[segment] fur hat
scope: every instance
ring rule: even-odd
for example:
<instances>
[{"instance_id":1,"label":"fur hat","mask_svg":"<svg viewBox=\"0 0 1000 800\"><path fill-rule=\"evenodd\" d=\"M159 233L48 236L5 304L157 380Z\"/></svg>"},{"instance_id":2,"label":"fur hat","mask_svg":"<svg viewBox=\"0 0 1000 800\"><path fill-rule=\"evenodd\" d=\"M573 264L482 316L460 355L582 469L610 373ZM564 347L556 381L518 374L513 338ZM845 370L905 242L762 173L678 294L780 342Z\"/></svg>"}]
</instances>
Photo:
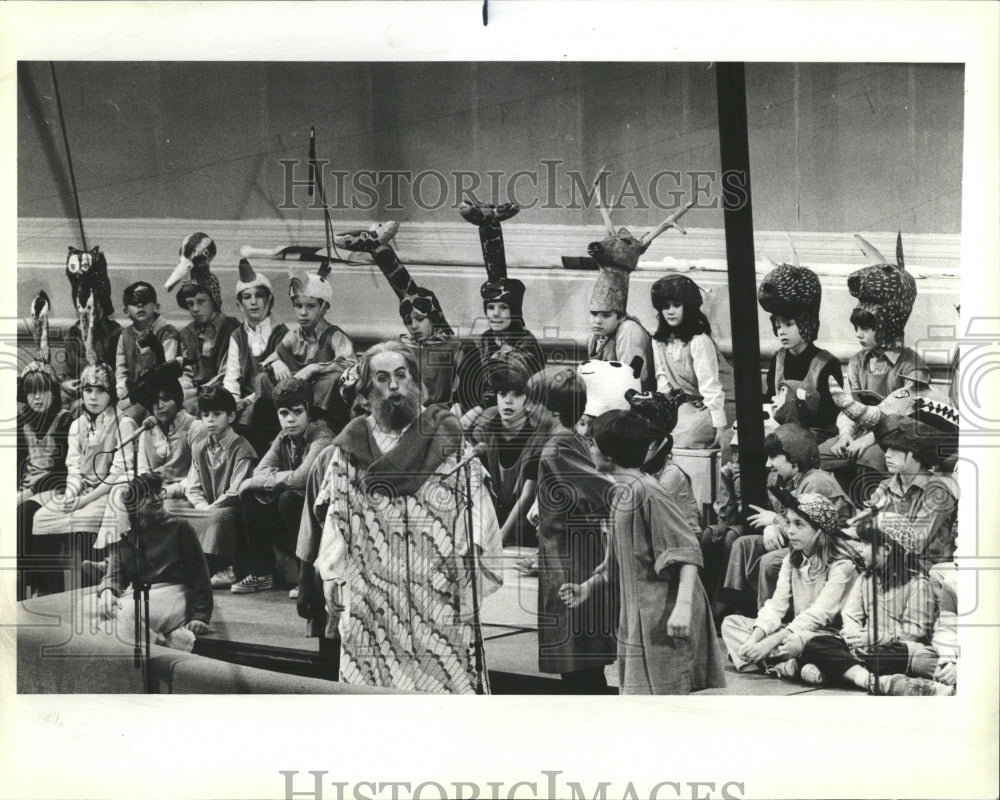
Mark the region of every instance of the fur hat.
<instances>
[{"instance_id":1,"label":"fur hat","mask_svg":"<svg viewBox=\"0 0 1000 800\"><path fill-rule=\"evenodd\" d=\"M515 216L521 210L517 205L509 203L498 205L487 204L474 201L462 201L458 211L466 221L478 227L487 279L479 289L485 309L490 302L502 302L508 305L514 318L523 318L523 300L526 289L525 285L519 280L508 277L501 223Z\"/></svg>"},{"instance_id":2,"label":"fur hat","mask_svg":"<svg viewBox=\"0 0 1000 800\"><path fill-rule=\"evenodd\" d=\"M625 391L625 398L628 402L632 410L646 418L655 434L662 438L671 433L678 421L678 409L686 399L684 392L678 389L671 389L667 394L655 391L641 393L631 389Z\"/></svg>"},{"instance_id":3,"label":"fur hat","mask_svg":"<svg viewBox=\"0 0 1000 800\"><path fill-rule=\"evenodd\" d=\"M902 340L906 323L911 313L917 293L916 283L912 275L905 270L902 249L901 233L897 238L897 265L889 264L883 255L860 236L855 235L855 239L872 264L849 275L847 281L850 294L859 301L857 308L868 311L876 320L875 339L880 346L887 346Z\"/></svg>"},{"instance_id":4,"label":"fur hat","mask_svg":"<svg viewBox=\"0 0 1000 800\"><path fill-rule=\"evenodd\" d=\"M586 387L586 406L583 413L596 418L608 410L630 410L630 404L626 397L626 392L631 389L637 392L641 389L639 377L642 367L642 358L636 357L632 365L596 360L588 360L579 365L577 370Z\"/></svg>"},{"instance_id":5,"label":"fur hat","mask_svg":"<svg viewBox=\"0 0 1000 800\"><path fill-rule=\"evenodd\" d=\"M836 508L830 500L822 495L811 493L804 493L796 496L783 487L770 485L769 490L783 507L791 509L809 521L812 526L829 534L835 535L839 533L840 523Z\"/></svg>"},{"instance_id":6,"label":"fur hat","mask_svg":"<svg viewBox=\"0 0 1000 800\"><path fill-rule=\"evenodd\" d=\"M700 308L703 302L701 292L697 284L685 275L673 274L662 277L653 283L651 290L651 301L655 310L662 311L670 301L678 302L686 308Z\"/></svg>"},{"instance_id":7,"label":"fur hat","mask_svg":"<svg viewBox=\"0 0 1000 800\"><path fill-rule=\"evenodd\" d=\"M69 246L65 269L70 283L74 307L79 314L86 305L91 296L95 297L94 307L95 315L104 318L112 317L114 310L111 294L111 288L105 256L97 246L86 252Z\"/></svg>"},{"instance_id":8,"label":"fur hat","mask_svg":"<svg viewBox=\"0 0 1000 800\"><path fill-rule=\"evenodd\" d=\"M771 314L772 329L777 333L777 318L794 318L798 326L801 336L807 343L817 339L819 327L819 314L822 291L820 281L810 268L787 264L775 265L764 278L758 290L758 300L763 310Z\"/></svg>"},{"instance_id":9,"label":"fur hat","mask_svg":"<svg viewBox=\"0 0 1000 800\"><path fill-rule=\"evenodd\" d=\"M301 404L308 410L313 402L313 395L312 388L307 382L293 376L279 382L273 390L273 401L276 409L287 408Z\"/></svg>"},{"instance_id":10,"label":"fur hat","mask_svg":"<svg viewBox=\"0 0 1000 800\"><path fill-rule=\"evenodd\" d=\"M268 278L264 274L255 272L250 263L247 259L241 258L238 269L239 275L235 290L235 296L238 302L241 294L246 291L259 287L263 287L270 293L273 299L273 288Z\"/></svg>"},{"instance_id":11,"label":"fur hat","mask_svg":"<svg viewBox=\"0 0 1000 800\"><path fill-rule=\"evenodd\" d=\"M800 472L806 472L811 469L818 467L820 462L819 451L815 436L807 429L797 423L787 423L781 425L765 437L764 448L768 454L779 453L784 454L788 459L799 467Z\"/></svg>"}]
</instances>

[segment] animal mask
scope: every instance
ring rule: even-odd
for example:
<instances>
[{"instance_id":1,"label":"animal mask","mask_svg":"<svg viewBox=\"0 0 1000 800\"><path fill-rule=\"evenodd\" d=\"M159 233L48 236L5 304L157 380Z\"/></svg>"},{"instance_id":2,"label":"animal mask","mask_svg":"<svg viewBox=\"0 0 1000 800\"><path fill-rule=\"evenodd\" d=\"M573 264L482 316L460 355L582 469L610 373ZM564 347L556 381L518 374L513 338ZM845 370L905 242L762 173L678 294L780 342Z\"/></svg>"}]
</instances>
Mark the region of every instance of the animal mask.
<instances>
[{"instance_id":1,"label":"animal mask","mask_svg":"<svg viewBox=\"0 0 1000 800\"><path fill-rule=\"evenodd\" d=\"M88 305L91 296L95 297L94 312L99 318L109 318L115 313L111 297L111 289L106 258L97 246L86 252L69 246L65 269L70 284L74 306L78 314Z\"/></svg>"},{"instance_id":2,"label":"animal mask","mask_svg":"<svg viewBox=\"0 0 1000 800\"><path fill-rule=\"evenodd\" d=\"M612 361L588 360L579 365L578 372L586 387L586 406L583 413L590 416L597 417L609 410L628 410L631 406L625 394L630 390L639 392L641 388L639 377L643 364L643 358L636 356L630 365Z\"/></svg>"}]
</instances>

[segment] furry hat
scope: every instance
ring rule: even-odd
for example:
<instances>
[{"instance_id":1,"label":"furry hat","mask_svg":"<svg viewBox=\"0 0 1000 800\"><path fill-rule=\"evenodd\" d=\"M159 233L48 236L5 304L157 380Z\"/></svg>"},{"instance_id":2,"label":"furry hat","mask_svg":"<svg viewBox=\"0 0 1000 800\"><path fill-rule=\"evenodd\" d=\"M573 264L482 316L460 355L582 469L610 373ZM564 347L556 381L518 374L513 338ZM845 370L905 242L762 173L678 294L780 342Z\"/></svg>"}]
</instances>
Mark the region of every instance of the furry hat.
<instances>
[{"instance_id":1,"label":"furry hat","mask_svg":"<svg viewBox=\"0 0 1000 800\"><path fill-rule=\"evenodd\" d=\"M642 367L642 359L637 356L631 365L597 360L588 360L579 365L577 370L586 388L586 406L583 413L596 418L608 410L630 410L630 404L626 397L627 390L633 390L637 392L641 389L639 377Z\"/></svg>"},{"instance_id":2,"label":"furry hat","mask_svg":"<svg viewBox=\"0 0 1000 800\"><path fill-rule=\"evenodd\" d=\"M187 311L187 300L200 292L204 292L209 295L217 312L221 310L222 305L221 288L218 280L208 280L208 277L214 278L214 276L197 275L192 272L191 276L181 284L177 292L176 297L179 306Z\"/></svg>"},{"instance_id":3,"label":"furry hat","mask_svg":"<svg viewBox=\"0 0 1000 800\"><path fill-rule=\"evenodd\" d=\"M525 285L519 280L508 277L501 223L515 216L521 210L517 205L509 203L498 205L487 204L474 201L462 201L458 211L466 221L478 227L487 279L479 289L485 309L490 302L503 302L509 306L513 318L523 319L523 300L526 289Z\"/></svg>"},{"instance_id":4,"label":"furry hat","mask_svg":"<svg viewBox=\"0 0 1000 800\"><path fill-rule=\"evenodd\" d=\"M293 376L279 382L275 387L273 393L273 401L276 409L287 408L297 405L302 405L308 410L313 402L313 395L312 388L307 382Z\"/></svg>"},{"instance_id":5,"label":"furry hat","mask_svg":"<svg viewBox=\"0 0 1000 800\"><path fill-rule=\"evenodd\" d=\"M684 392L678 389L671 389L668 393L654 392L640 393L634 390L630 389L625 392L625 398L628 402L632 410L647 419L653 432L661 438L671 433L678 421L678 409L686 399Z\"/></svg>"},{"instance_id":6,"label":"furry hat","mask_svg":"<svg viewBox=\"0 0 1000 800\"><path fill-rule=\"evenodd\" d=\"M262 273L255 272L250 263L247 259L241 258L238 269L239 275L235 290L235 298L239 301L241 293L258 287L266 288L273 299L273 288L268 278Z\"/></svg>"},{"instance_id":7,"label":"furry hat","mask_svg":"<svg viewBox=\"0 0 1000 800\"><path fill-rule=\"evenodd\" d=\"M855 239L872 264L849 275L847 282L850 294L859 301L857 308L868 311L876 320L875 339L880 346L887 346L902 341L905 325L911 313L917 293L916 283L912 275L904 269L901 234L897 238L897 265L889 264L883 255L860 236L855 235Z\"/></svg>"},{"instance_id":8,"label":"furry hat","mask_svg":"<svg viewBox=\"0 0 1000 800\"><path fill-rule=\"evenodd\" d=\"M86 252L69 246L65 269L71 288L74 307L79 313L86 307L91 296L95 297L94 307L95 315L104 318L112 317L114 310L111 294L111 289L106 258L97 246Z\"/></svg>"},{"instance_id":9,"label":"furry hat","mask_svg":"<svg viewBox=\"0 0 1000 800\"><path fill-rule=\"evenodd\" d=\"M810 493L804 493L797 496L780 486L769 486L769 490L783 507L792 509L801 516L808 520L813 527L832 535L838 535L840 526L839 518L835 507L829 499L821 495Z\"/></svg>"},{"instance_id":10,"label":"furry hat","mask_svg":"<svg viewBox=\"0 0 1000 800\"><path fill-rule=\"evenodd\" d=\"M780 453L785 455L788 459L799 467L800 472L806 472L819 466L820 461L819 450L815 436L807 429L796 423L787 423L781 425L765 437L764 448L766 453Z\"/></svg>"},{"instance_id":11,"label":"furry hat","mask_svg":"<svg viewBox=\"0 0 1000 800\"><path fill-rule=\"evenodd\" d=\"M50 363L50 355L48 342L50 303L47 294L43 291L39 291L32 303L32 332L36 348L35 358L25 366L18 376L16 393L18 402L26 402L26 393L24 387L24 383L27 376L36 373L44 378L53 394L53 400L58 399L59 391L59 381Z\"/></svg>"},{"instance_id":12,"label":"furry hat","mask_svg":"<svg viewBox=\"0 0 1000 800\"><path fill-rule=\"evenodd\" d=\"M777 333L777 318L795 318L802 338L807 342L814 342L818 335L822 288L817 276L810 268L787 264L776 265L764 278L758 290L758 300L763 310L771 314L772 329Z\"/></svg>"},{"instance_id":13,"label":"furry hat","mask_svg":"<svg viewBox=\"0 0 1000 800\"><path fill-rule=\"evenodd\" d=\"M686 308L700 308L703 302L701 292L697 284L685 275L673 274L662 277L653 283L651 290L651 301L655 310L662 311L670 301L678 302Z\"/></svg>"}]
</instances>

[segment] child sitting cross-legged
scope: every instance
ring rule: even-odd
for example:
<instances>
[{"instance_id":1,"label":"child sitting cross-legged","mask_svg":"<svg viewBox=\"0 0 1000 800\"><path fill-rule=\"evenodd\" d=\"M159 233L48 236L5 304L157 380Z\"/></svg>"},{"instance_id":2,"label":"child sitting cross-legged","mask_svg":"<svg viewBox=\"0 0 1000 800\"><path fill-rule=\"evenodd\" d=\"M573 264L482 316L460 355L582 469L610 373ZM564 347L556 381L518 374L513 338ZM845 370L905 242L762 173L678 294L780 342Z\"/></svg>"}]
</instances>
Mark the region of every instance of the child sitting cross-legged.
<instances>
[{"instance_id":1,"label":"child sitting cross-legged","mask_svg":"<svg viewBox=\"0 0 1000 800\"><path fill-rule=\"evenodd\" d=\"M149 625L156 643L188 651L193 648L195 636L207 632L213 609L213 602L207 564L196 535L190 524L169 515L163 510L162 481L158 476L146 472L133 480L124 495L125 509L134 517L136 530L130 530L109 547L108 570L98 588L98 615L102 620L117 618L118 630L126 637L134 630L134 608L132 596L137 584L150 584L149 607Z\"/></svg>"},{"instance_id":2,"label":"child sitting cross-legged","mask_svg":"<svg viewBox=\"0 0 1000 800\"><path fill-rule=\"evenodd\" d=\"M242 521L239 505L239 487L250 474L257 459L252 446L231 428L237 415L234 397L221 386L213 385L201 388L198 398L201 421L207 435L193 446L190 470L185 483L185 499L168 499L165 505L167 512L192 523L212 571L212 588L230 587L234 580L232 568L238 526Z\"/></svg>"},{"instance_id":3,"label":"child sitting cross-legged","mask_svg":"<svg viewBox=\"0 0 1000 800\"><path fill-rule=\"evenodd\" d=\"M281 427L281 431L250 477L244 480L239 488L245 524L236 557L236 582L231 585L232 593L243 594L271 588L273 584L273 545L294 559L304 500L305 488L310 469L320 452L333 443L333 435L312 404L312 390L308 383L293 377L280 382L275 388L273 397Z\"/></svg>"},{"instance_id":4,"label":"child sitting cross-legged","mask_svg":"<svg viewBox=\"0 0 1000 800\"><path fill-rule=\"evenodd\" d=\"M782 561L775 593L760 609L755 620L735 614L725 618L721 625L721 634L729 655L738 671L765 670L782 678L795 678L799 671L799 658L806 644L812 637L822 633L835 634L839 631L841 611L857 578L857 570L849 555L837 542L839 521L836 509L828 499L817 494L805 493L795 497L780 487L771 487L771 491L785 509L784 515L790 550ZM783 621L790 612L793 618L786 626Z\"/></svg>"},{"instance_id":5,"label":"child sitting cross-legged","mask_svg":"<svg viewBox=\"0 0 1000 800\"><path fill-rule=\"evenodd\" d=\"M640 471L655 435L645 419L633 411L611 410L598 417L593 426L594 442L590 452L598 469L612 474L619 490L614 495L609 533L609 558L585 583L560 586L560 597L572 609L586 601L596 585L606 583L616 572L620 585L620 611L617 634L619 685L621 694L685 694L702 689L725 686L724 661L718 645L708 598L697 576L702 558L694 528L664 487L654 477Z\"/></svg>"}]
</instances>

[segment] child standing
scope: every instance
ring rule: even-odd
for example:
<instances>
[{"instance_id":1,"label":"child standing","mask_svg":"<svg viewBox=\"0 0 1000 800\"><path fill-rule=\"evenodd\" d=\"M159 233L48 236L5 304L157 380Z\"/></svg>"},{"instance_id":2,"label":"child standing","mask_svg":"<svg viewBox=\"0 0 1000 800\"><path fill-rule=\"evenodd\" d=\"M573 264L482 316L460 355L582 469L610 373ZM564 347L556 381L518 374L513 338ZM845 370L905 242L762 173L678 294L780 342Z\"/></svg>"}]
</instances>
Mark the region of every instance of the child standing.
<instances>
[{"instance_id":1,"label":"child standing","mask_svg":"<svg viewBox=\"0 0 1000 800\"><path fill-rule=\"evenodd\" d=\"M584 603L596 586L607 581L610 573L617 573L620 583L620 612L617 637L620 694L688 694L694 691L725 686L724 663L717 642L708 600L697 574L702 561L694 530L663 487L651 476L640 471L653 435L643 417L629 411L609 411L596 420L593 429L597 451L607 462L599 467L610 471L621 490L615 495L609 537L610 563L582 584L563 584L559 596L572 608Z\"/></svg>"},{"instance_id":2,"label":"child standing","mask_svg":"<svg viewBox=\"0 0 1000 800\"><path fill-rule=\"evenodd\" d=\"M720 447L734 414L732 369L711 336L711 325L701 309L702 299L698 284L683 275L670 275L656 280L651 289L652 304L657 313L657 329L653 336L653 358L656 387L662 393L674 388L683 392L687 399L678 410L678 421L674 431L674 443L676 447L700 449Z\"/></svg>"},{"instance_id":3,"label":"child standing","mask_svg":"<svg viewBox=\"0 0 1000 800\"><path fill-rule=\"evenodd\" d=\"M149 411L129 395L129 386L134 384L142 372L155 366L158 358L157 348L143 345L139 339L140 332L150 330L162 349L163 362L170 362L176 359L180 351L180 339L176 328L168 323L161 317L155 289L146 281L138 281L128 286L124 291L123 300L126 312L132 324L123 329L117 345L115 374L118 408L135 420L143 419Z\"/></svg>"},{"instance_id":4,"label":"child standing","mask_svg":"<svg viewBox=\"0 0 1000 800\"><path fill-rule=\"evenodd\" d=\"M325 316L332 303L333 291L328 279L321 274L292 269L290 273L289 294L297 319L277 346L273 355L263 363L271 369L262 374L262 390L273 393L275 383L294 376L311 385L314 403L334 431L339 431L349 417L339 391L339 378L350 365L358 363L352 339L337 326L328 322Z\"/></svg>"},{"instance_id":5,"label":"child standing","mask_svg":"<svg viewBox=\"0 0 1000 800\"><path fill-rule=\"evenodd\" d=\"M232 568L238 525L242 522L239 505L239 487L250 474L257 457L249 443L232 430L236 415L236 405L232 395L219 385L202 387L198 397L200 416L207 435L193 446L191 464L185 487L185 499L166 500L166 509L169 513L191 523L197 534L211 570L213 587L221 588L232 584Z\"/></svg>"},{"instance_id":6,"label":"child standing","mask_svg":"<svg viewBox=\"0 0 1000 800\"><path fill-rule=\"evenodd\" d=\"M857 577L856 565L838 550L835 540L839 523L836 509L828 499L819 495L806 493L795 497L778 488L771 491L783 506L790 550L782 561L775 593L760 609L755 620L738 614L729 616L721 623L721 634L729 655L738 671L767 668L780 677L795 678L799 671L799 658L807 642L819 633L837 634L840 626L839 616ZM786 626L782 622L790 612L794 618Z\"/></svg>"},{"instance_id":7,"label":"child standing","mask_svg":"<svg viewBox=\"0 0 1000 800\"><path fill-rule=\"evenodd\" d=\"M162 483L156 475L143 474L131 482L125 495L126 510L135 515L138 531L130 531L110 548L107 571L98 588L98 612L101 619L117 618L119 630L130 633L134 628L134 607L131 596L136 584L150 584L149 603L149 624L156 643L188 651L193 648L195 636L207 632L213 609L213 602L207 564L194 531L188 523L174 518L163 511Z\"/></svg>"},{"instance_id":8,"label":"child standing","mask_svg":"<svg viewBox=\"0 0 1000 800\"><path fill-rule=\"evenodd\" d=\"M239 488L244 520L243 536L237 549L236 566L231 592L239 594L252 593L273 586L273 546L294 559L308 473L319 453L333 443L333 435L325 422L319 419L313 406L311 388L302 380L292 377L276 385L273 398L277 411L281 431L250 477L243 481Z\"/></svg>"}]
</instances>

